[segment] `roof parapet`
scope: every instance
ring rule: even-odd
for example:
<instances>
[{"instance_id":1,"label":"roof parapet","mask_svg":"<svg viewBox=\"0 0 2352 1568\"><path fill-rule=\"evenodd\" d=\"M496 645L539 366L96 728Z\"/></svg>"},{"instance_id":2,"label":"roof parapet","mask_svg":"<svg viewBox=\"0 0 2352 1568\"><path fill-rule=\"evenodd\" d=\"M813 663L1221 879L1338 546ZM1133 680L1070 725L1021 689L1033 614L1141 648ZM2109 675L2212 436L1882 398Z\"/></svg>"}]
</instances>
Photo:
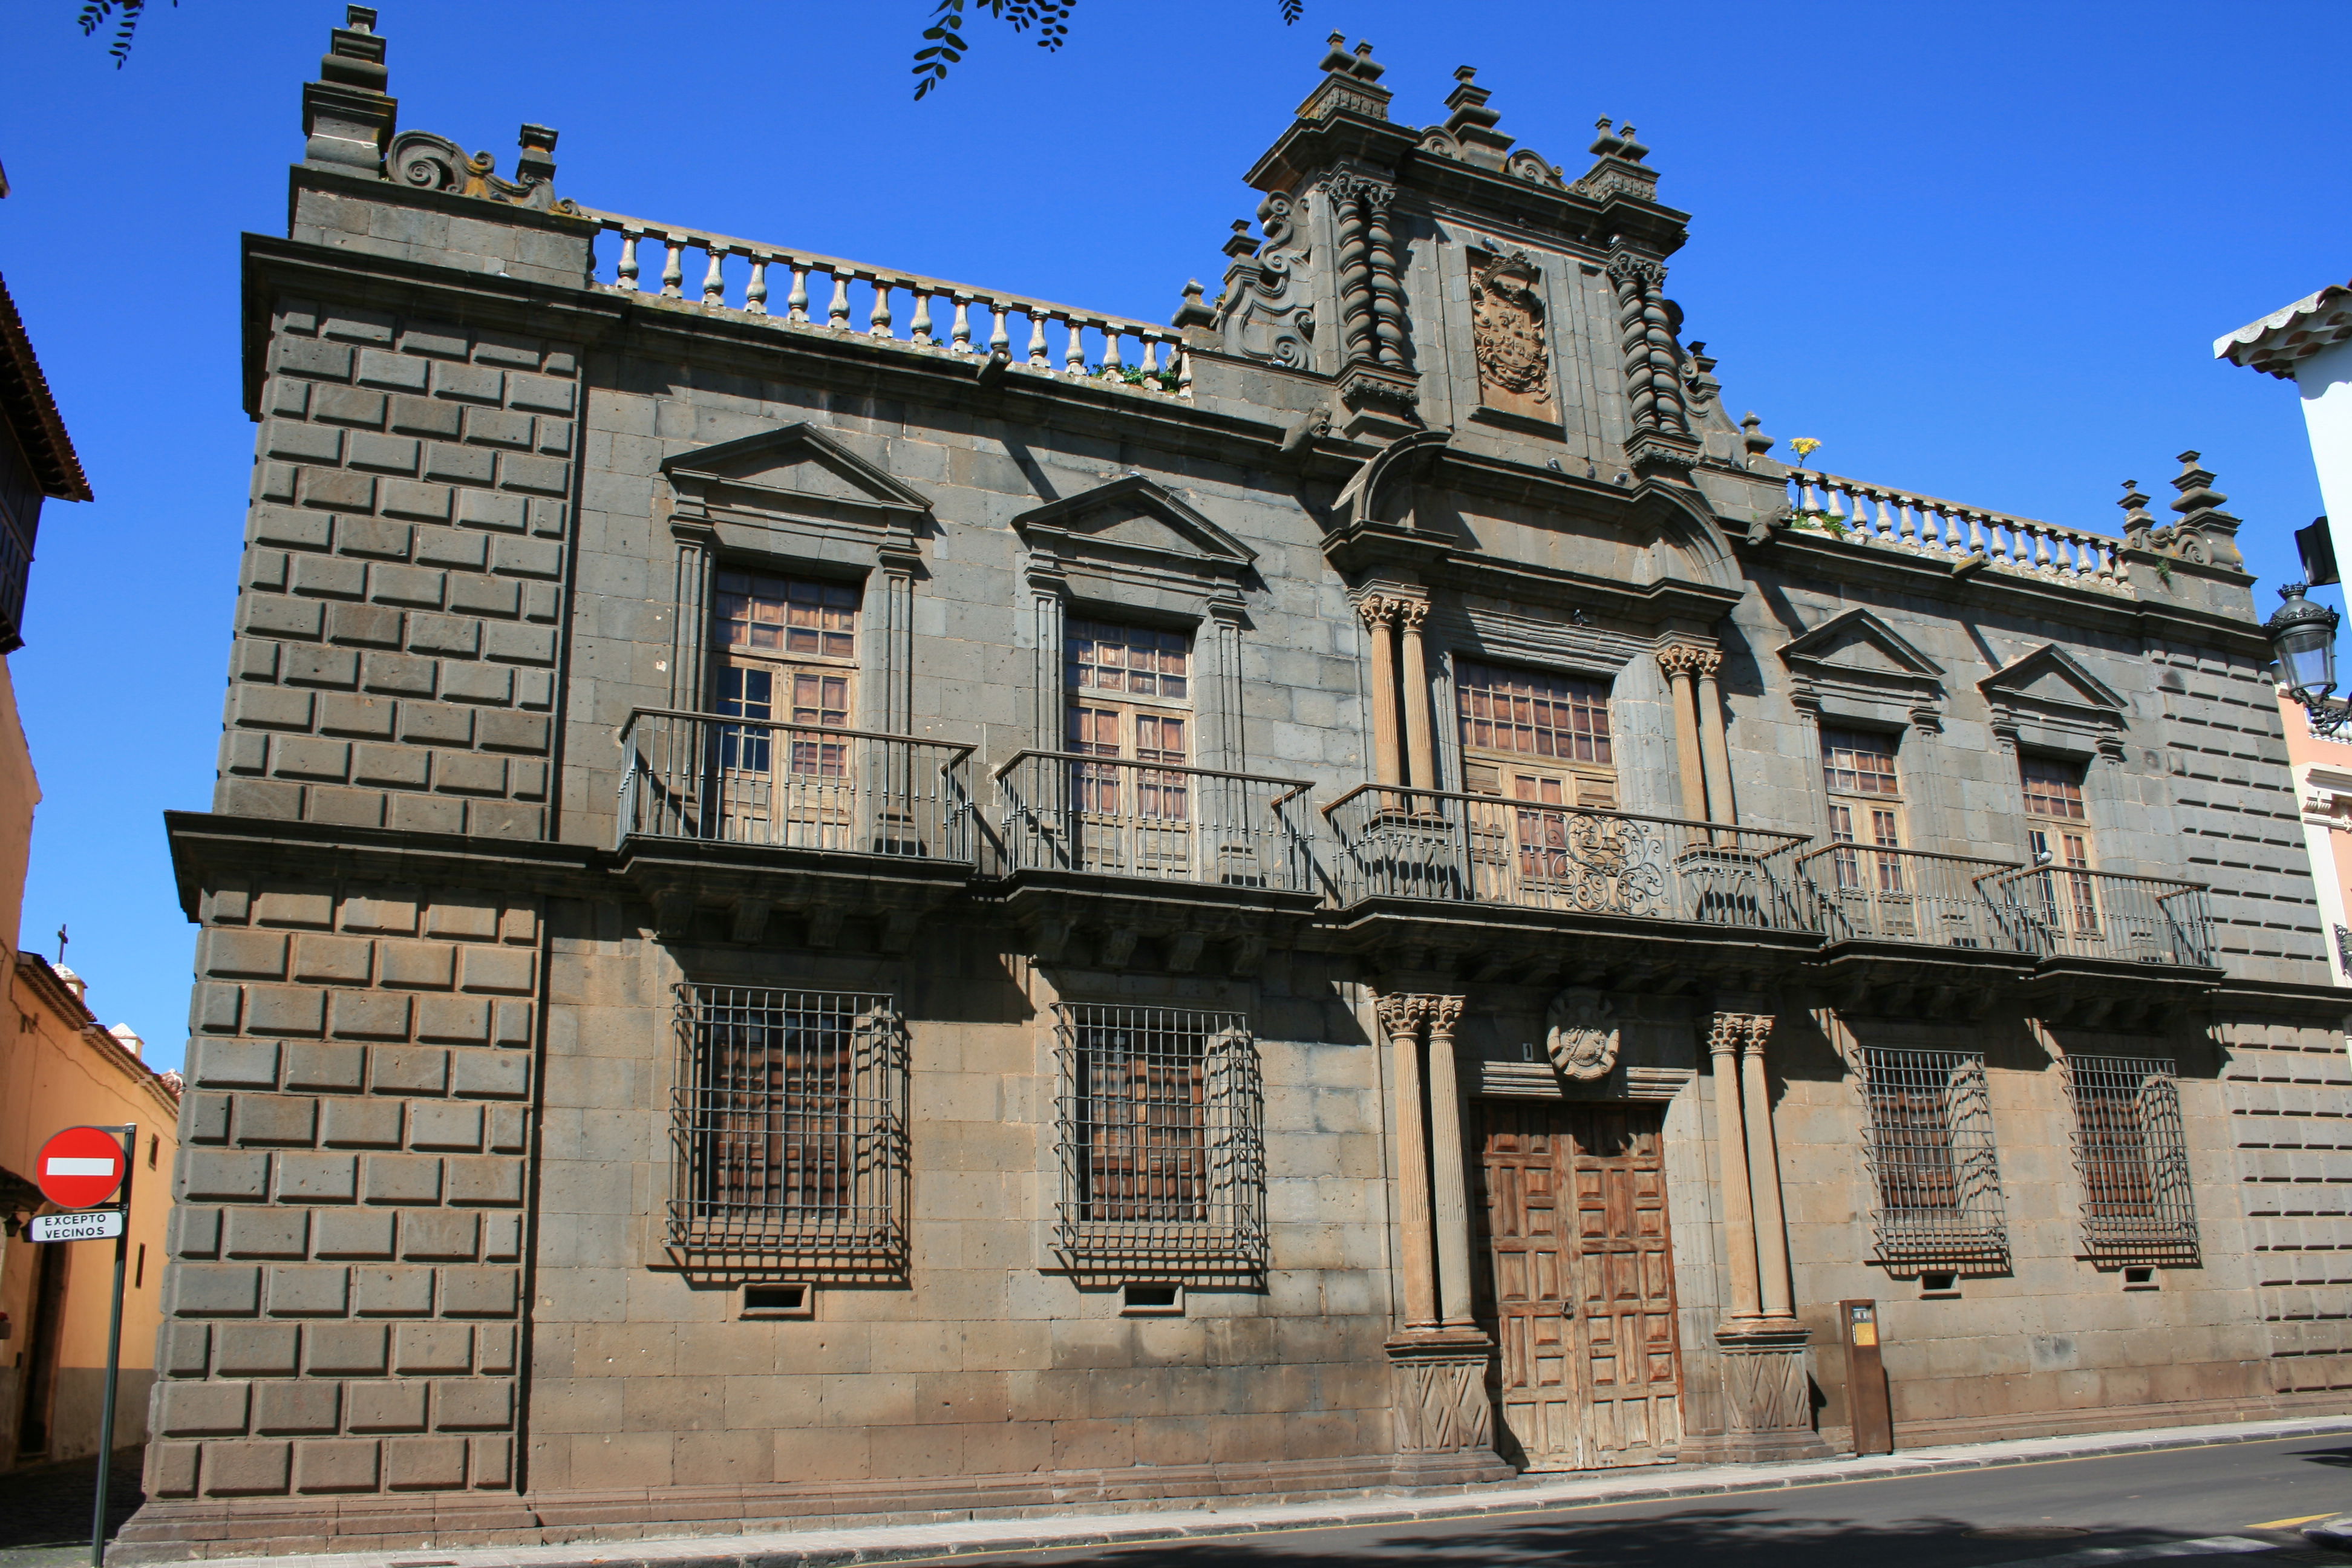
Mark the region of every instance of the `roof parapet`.
<instances>
[{"instance_id":1,"label":"roof parapet","mask_svg":"<svg viewBox=\"0 0 2352 1568\"><path fill-rule=\"evenodd\" d=\"M1377 84L1386 69L1372 59L1372 44L1361 40L1351 54L1345 47L1345 34L1333 33L1328 40L1330 47L1319 67L1328 74L1296 111L1300 120L1324 119L1343 110L1385 122L1393 93Z\"/></svg>"}]
</instances>

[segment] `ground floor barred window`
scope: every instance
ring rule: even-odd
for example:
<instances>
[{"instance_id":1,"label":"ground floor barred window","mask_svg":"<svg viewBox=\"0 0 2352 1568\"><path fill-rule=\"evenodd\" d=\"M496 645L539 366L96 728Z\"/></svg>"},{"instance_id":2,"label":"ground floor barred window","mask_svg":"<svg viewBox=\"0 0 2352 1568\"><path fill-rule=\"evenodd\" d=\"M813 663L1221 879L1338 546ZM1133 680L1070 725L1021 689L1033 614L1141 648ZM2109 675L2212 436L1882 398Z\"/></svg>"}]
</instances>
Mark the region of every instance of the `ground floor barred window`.
<instances>
[{"instance_id":1,"label":"ground floor barred window","mask_svg":"<svg viewBox=\"0 0 2352 1568\"><path fill-rule=\"evenodd\" d=\"M1056 1014L1060 1190L1056 1239L1071 1266L1140 1274L1255 1270L1265 1262L1263 1095L1255 1045L1242 1015L1148 1006L1057 1005Z\"/></svg>"},{"instance_id":2,"label":"ground floor barred window","mask_svg":"<svg viewBox=\"0 0 2352 1568\"><path fill-rule=\"evenodd\" d=\"M1862 1086L1870 1119L1865 1154L1876 1190L1873 1226L1881 1260L1897 1264L1992 1262L2007 1256L2005 1220L1983 1056L1979 1053L1865 1047L1861 1050Z\"/></svg>"},{"instance_id":3,"label":"ground floor barred window","mask_svg":"<svg viewBox=\"0 0 2352 1568\"><path fill-rule=\"evenodd\" d=\"M2075 1121L2074 1153L2082 1184L2082 1216L2085 1243L2094 1253L2194 1252L2198 1239L2184 1129L2172 1063L2155 1058L2069 1055L2063 1060Z\"/></svg>"},{"instance_id":4,"label":"ground floor barred window","mask_svg":"<svg viewBox=\"0 0 2352 1568\"><path fill-rule=\"evenodd\" d=\"M904 1033L891 999L884 995L688 984L677 987L676 1015L678 1052L673 1101L674 1180L667 1223L670 1244L691 1250L778 1256L854 1269L887 1266L903 1257L907 1158Z\"/></svg>"}]
</instances>

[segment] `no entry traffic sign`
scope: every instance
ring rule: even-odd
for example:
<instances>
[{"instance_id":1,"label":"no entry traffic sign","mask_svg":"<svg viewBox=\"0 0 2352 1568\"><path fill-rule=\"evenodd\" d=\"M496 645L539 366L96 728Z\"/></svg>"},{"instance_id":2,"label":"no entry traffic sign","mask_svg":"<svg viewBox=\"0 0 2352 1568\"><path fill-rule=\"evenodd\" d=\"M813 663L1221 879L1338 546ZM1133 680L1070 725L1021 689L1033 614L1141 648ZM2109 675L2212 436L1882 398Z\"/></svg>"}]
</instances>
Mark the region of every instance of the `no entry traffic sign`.
<instances>
[{"instance_id":1,"label":"no entry traffic sign","mask_svg":"<svg viewBox=\"0 0 2352 1568\"><path fill-rule=\"evenodd\" d=\"M37 1182L46 1196L62 1208L86 1209L107 1202L122 1184L128 1167L119 1131L93 1126L70 1127L56 1134L43 1146L37 1163Z\"/></svg>"}]
</instances>

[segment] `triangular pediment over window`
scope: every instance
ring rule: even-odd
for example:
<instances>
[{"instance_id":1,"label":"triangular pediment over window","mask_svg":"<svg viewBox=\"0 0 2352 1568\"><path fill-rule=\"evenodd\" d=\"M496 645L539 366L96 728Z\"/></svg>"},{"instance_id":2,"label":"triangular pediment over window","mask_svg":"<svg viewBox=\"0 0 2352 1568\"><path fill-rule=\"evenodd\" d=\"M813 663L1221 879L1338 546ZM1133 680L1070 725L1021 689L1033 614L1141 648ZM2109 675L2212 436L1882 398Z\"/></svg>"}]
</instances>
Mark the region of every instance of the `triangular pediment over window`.
<instances>
[{"instance_id":1,"label":"triangular pediment over window","mask_svg":"<svg viewBox=\"0 0 2352 1568\"><path fill-rule=\"evenodd\" d=\"M2074 711L2086 717L2096 714L2120 719L2126 706L2124 699L2055 645L2045 645L2000 669L1978 684L1992 706Z\"/></svg>"},{"instance_id":2,"label":"triangular pediment over window","mask_svg":"<svg viewBox=\"0 0 2352 1568\"><path fill-rule=\"evenodd\" d=\"M801 423L671 457L660 465L677 494L679 515L736 513L767 516L836 518L908 533L930 509L929 500L809 424Z\"/></svg>"},{"instance_id":3,"label":"triangular pediment over window","mask_svg":"<svg viewBox=\"0 0 2352 1568\"><path fill-rule=\"evenodd\" d=\"M1140 569L1230 580L1240 577L1255 560L1255 552L1182 500L1141 475L1133 475L1016 516L1011 524L1034 552L1067 560L1090 559L1105 563L1124 562Z\"/></svg>"},{"instance_id":4,"label":"triangular pediment over window","mask_svg":"<svg viewBox=\"0 0 2352 1568\"><path fill-rule=\"evenodd\" d=\"M1944 670L1869 610L1857 608L1839 615L1791 640L1779 650L1782 659L1794 669L1916 685L1938 684Z\"/></svg>"}]
</instances>

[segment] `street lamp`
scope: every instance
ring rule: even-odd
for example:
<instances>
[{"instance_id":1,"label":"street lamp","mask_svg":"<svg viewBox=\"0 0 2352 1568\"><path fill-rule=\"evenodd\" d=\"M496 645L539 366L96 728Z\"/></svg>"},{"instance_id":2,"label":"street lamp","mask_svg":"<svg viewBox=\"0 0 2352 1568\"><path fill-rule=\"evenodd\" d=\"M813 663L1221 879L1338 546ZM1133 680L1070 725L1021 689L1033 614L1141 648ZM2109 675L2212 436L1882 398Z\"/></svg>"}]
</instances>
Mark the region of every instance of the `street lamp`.
<instances>
[{"instance_id":1,"label":"street lamp","mask_svg":"<svg viewBox=\"0 0 2352 1568\"><path fill-rule=\"evenodd\" d=\"M2289 583L2279 589L2283 603L2263 626L2273 646L2282 677L2291 695L2305 710L2313 733L2332 736L2352 722L2352 705L2327 701L2336 685L2335 637L2340 616L2334 608L2313 604L2305 598L2305 583Z\"/></svg>"}]
</instances>

